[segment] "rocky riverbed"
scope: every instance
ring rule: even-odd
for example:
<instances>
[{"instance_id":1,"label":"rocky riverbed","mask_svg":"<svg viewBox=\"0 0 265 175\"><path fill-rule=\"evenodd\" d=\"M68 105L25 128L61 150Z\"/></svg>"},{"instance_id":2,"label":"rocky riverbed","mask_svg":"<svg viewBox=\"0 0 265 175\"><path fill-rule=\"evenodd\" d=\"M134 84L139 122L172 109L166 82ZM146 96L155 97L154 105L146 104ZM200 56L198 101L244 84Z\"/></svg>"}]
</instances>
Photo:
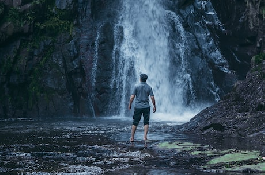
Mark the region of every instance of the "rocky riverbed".
<instances>
[{"instance_id":1,"label":"rocky riverbed","mask_svg":"<svg viewBox=\"0 0 265 175\"><path fill-rule=\"evenodd\" d=\"M214 135L204 135L200 136L178 133L174 131L178 123L168 122L151 122L148 142L142 141L143 133L143 127L139 125L134 143L129 143L131 121L126 118L119 118L112 117L108 118L84 118L34 119L29 119L1 120L0 125L0 174L153 174L175 174L179 175L190 174L223 174L228 175L233 174L242 174L242 172L254 172L261 175L265 173L265 163L264 156L265 148L264 143L255 141L250 139L225 137Z\"/></svg>"}]
</instances>

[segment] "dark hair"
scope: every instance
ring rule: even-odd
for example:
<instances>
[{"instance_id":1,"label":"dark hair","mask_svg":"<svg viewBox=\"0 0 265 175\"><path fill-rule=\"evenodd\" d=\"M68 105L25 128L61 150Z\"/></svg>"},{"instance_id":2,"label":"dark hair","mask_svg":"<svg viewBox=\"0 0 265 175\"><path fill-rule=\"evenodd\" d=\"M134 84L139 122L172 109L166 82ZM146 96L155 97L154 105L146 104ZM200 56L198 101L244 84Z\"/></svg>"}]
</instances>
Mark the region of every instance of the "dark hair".
<instances>
[{"instance_id":1,"label":"dark hair","mask_svg":"<svg viewBox=\"0 0 265 175\"><path fill-rule=\"evenodd\" d=\"M140 77L140 78L142 82L146 82L146 81L148 78L149 77L145 74L141 74Z\"/></svg>"}]
</instances>

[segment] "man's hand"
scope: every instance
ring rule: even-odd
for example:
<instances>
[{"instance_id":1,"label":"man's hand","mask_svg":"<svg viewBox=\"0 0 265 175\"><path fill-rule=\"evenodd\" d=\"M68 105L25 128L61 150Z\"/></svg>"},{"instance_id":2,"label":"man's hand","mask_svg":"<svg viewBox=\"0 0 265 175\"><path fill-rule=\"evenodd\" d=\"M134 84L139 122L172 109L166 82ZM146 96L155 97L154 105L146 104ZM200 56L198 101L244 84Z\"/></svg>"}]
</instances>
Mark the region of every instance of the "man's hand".
<instances>
[{"instance_id":1,"label":"man's hand","mask_svg":"<svg viewBox=\"0 0 265 175\"><path fill-rule=\"evenodd\" d=\"M151 99L153 104L153 113L157 112L156 111L156 105L154 96L150 96Z\"/></svg>"},{"instance_id":2,"label":"man's hand","mask_svg":"<svg viewBox=\"0 0 265 175\"><path fill-rule=\"evenodd\" d=\"M132 95L130 96L129 107L128 106L129 110L131 109L131 105L134 100L135 96L136 95Z\"/></svg>"},{"instance_id":3,"label":"man's hand","mask_svg":"<svg viewBox=\"0 0 265 175\"><path fill-rule=\"evenodd\" d=\"M157 112L156 111L156 106L154 106L153 109L153 113Z\"/></svg>"}]
</instances>

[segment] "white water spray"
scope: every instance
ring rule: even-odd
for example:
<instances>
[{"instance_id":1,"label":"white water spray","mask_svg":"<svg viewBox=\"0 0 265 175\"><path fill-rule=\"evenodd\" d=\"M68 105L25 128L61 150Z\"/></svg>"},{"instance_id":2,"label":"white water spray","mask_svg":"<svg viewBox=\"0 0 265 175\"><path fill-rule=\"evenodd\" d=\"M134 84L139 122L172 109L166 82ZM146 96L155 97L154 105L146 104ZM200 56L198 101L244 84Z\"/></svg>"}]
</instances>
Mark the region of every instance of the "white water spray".
<instances>
[{"instance_id":1,"label":"white water spray","mask_svg":"<svg viewBox=\"0 0 265 175\"><path fill-rule=\"evenodd\" d=\"M146 73L149 77L147 81L153 88L157 105L157 113L151 116L156 120L182 122L186 122L204 107L203 105L198 109L191 105L195 101L196 97L194 90L190 64L191 55L190 44L195 44L188 41L189 34L187 34L183 26L180 16L174 12L167 9L164 6L165 1L159 0L123 0L120 19L114 30L115 42L112 58L114 63L113 74L113 81L111 84L114 94L112 94L113 103L109 104L113 109L120 108L119 114L122 116L126 115L130 95L132 91L132 87L139 81L139 74ZM208 76L209 80L208 86L211 93L215 94L217 88L214 88L215 84L213 83L212 72L206 66L205 71L209 70ZM208 49L203 47L202 55L211 55L213 59L223 61L222 56L211 52L207 52ZM199 38L203 43L197 43L202 46L206 43L205 40L210 36L206 35L207 29L201 32ZM209 43L207 46L214 48L218 51L214 43ZM204 62L199 68L205 66Z\"/></svg>"},{"instance_id":2,"label":"white water spray","mask_svg":"<svg viewBox=\"0 0 265 175\"><path fill-rule=\"evenodd\" d=\"M123 0L123 10L119 25L123 26L123 40L121 44L120 51L119 68L120 66L120 77L123 81L122 89L121 108L120 114L123 115L127 109L128 97L130 94L135 81L139 81L138 78L141 73L146 73L149 77L147 82L153 87L157 105L157 114L153 117L158 118L168 116L166 120L175 120L180 121L179 116L182 115L185 110L183 107L183 86L185 77L190 77L185 71L185 37L184 30L179 21L177 16L164 9L158 0L136 0L138 1ZM181 61L180 69L176 70L180 75L173 79L170 76L170 70L169 39L169 35L168 22L165 17L170 14L176 24L176 28L180 32L181 42L176 44L176 49L179 49ZM187 120L195 114L193 113L184 120Z\"/></svg>"}]
</instances>

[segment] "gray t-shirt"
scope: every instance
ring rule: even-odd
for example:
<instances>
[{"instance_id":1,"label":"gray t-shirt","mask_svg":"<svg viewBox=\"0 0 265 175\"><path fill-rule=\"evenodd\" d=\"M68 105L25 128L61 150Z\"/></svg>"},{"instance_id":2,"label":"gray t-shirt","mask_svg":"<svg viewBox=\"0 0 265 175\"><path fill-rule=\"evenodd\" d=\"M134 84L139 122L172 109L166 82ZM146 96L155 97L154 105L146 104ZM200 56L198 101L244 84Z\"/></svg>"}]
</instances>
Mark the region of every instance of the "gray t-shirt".
<instances>
[{"instance_id":1,"label":"gray t-shirt","mask_svg":"<svg viewBox=\"0 0 265 175\"><path fill-rule=\"evenodd\" d=\"M154 96L152 88L145 82L141 82L141 83L135 85L132 95L135 95L136 97L135 104L135 108L145 108L150 107L149 102L149 95L152 96Z\"/></svg>"}]
</instances>

